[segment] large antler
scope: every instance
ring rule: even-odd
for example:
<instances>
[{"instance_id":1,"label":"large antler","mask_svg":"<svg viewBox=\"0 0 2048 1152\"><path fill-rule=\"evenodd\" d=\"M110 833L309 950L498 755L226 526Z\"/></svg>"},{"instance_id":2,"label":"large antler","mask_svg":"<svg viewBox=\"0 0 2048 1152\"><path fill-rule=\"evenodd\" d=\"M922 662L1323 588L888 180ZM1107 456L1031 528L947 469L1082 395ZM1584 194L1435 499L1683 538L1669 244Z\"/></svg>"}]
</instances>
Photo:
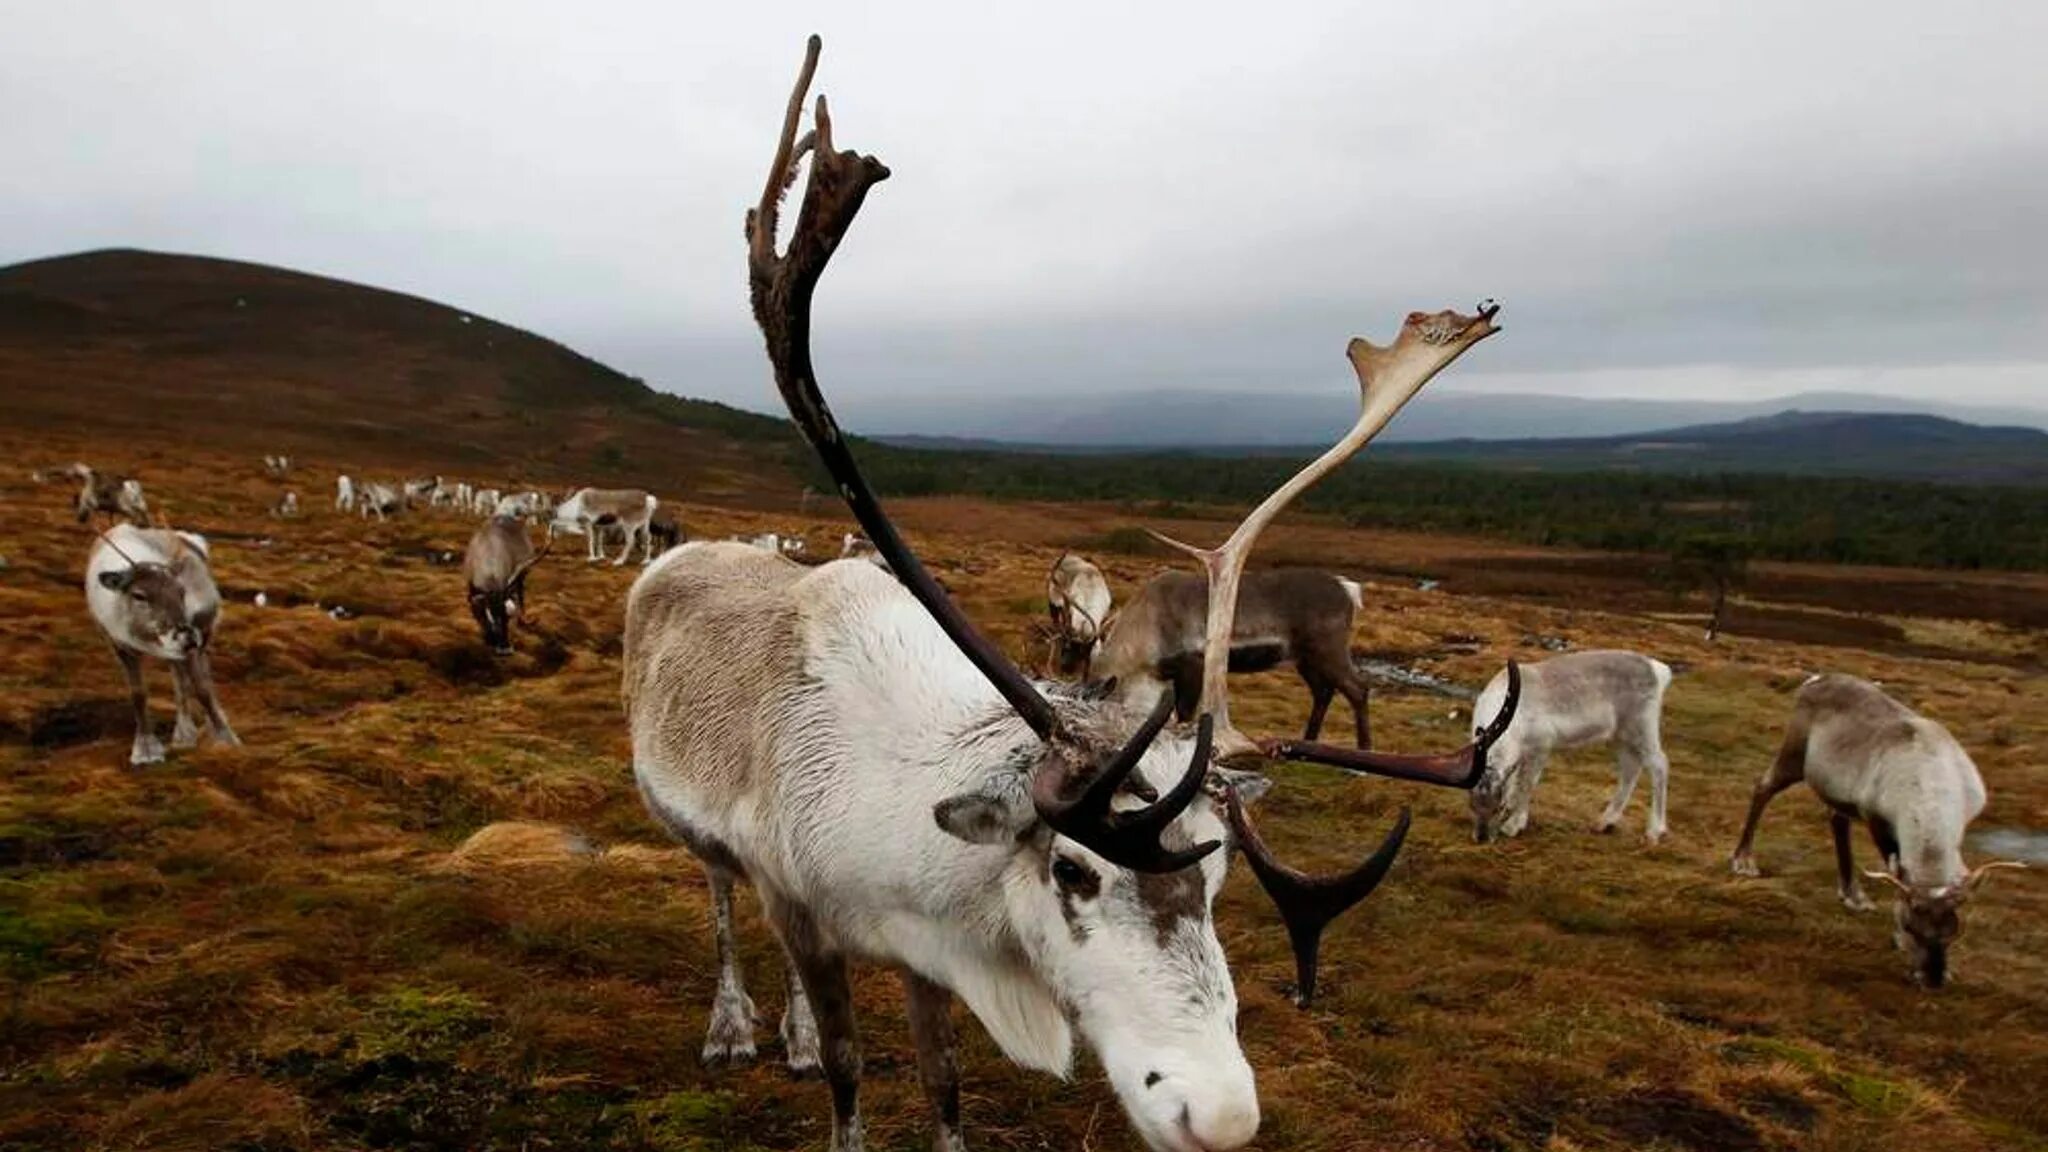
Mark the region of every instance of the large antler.
<instances>
[{"instance_id":1,"label":"large antler","mask_svg":"<svg viewBox=\"0 0 2048 1152\"><path fill-rule=\"evenodd\" d=\"M1431 314L1409 313L1395 341L1385 349L1359 337L1352 340L1346 350L1361 387L1361 414L1347 435L1268 496L1241 523L1224 544L1214 550L1198 548L1155 533L1156 537L1202 562L1208 578L1208 605L1200 712L1215 716L1219 732L1219 751L1225 757L1258 751L1258 747L1236 730L1228 716L1227 671L1241 574L1260 533L1298 496L1360 451L1431 378L1479 341L1500 330L1491 322L1499 305L1482 302L1475 317L1448 310Z\"/></svg>"},{"instance_id":2,"label":"large antler","mask_svg":"<svg viewBox=\"0 0 2048 1152\"><path fill-rule=\"evenodd\" d=\"M1091 776L1077 744L1061 731L1056 711L1021 671L967 620L901 538L859 470L816 381L809 345L812 295L824 269L853 222L870 187L891 174L877 158L834 149L830 115L823 95L816 99L813 130L798 139L797 129L822 46L813 34L787 107L776 152L759 204L746 215L752 309L766 341L776 383L794 421L830 473L858 522L898 578L956 645L1050 749L1032 781L1033 802L1045 824L1120 866L1147 872L1173 871L1196 862L1218 846L1216 841L1183 849L1167 849L1159 837L1201 790L1211 757L1206 727L1187 773L1168 795L1141 811L1112 812L1110 802L1169 718L1171 700ZM810 172L794 231L782 255L775 251L781 198L794 181L798 160L811 156ZM1076 799L1064 798L1071 783L1087 779Z\"/></svg>"},{"instance_id":3,"label":"large antler","mask_svg":"<svg viewBox=\"0 0 2048 1152\"><path fill-rule=\"evenodd\" d=\"M1059 725L1053 708L1020 670L967 620L902 539L861 474L816 381L809 348L811 298L824 269L855 218L871 186L889 177L889 169L874 157L834 150L831 120L824 95L816 99L813 129L798 140L796 133L822 46L815 34L808 39L805 61L789 100L775 156L758 206L746 215L752 309L765 338L776 384L792 417L833 478L856 519L899 579L975 666L1040 737L1050 739ZM775 253L781 197L795 180L797 163L807 152L811 158L810 172L794 231L783 254Z\"/></svg>"}]
</instances>

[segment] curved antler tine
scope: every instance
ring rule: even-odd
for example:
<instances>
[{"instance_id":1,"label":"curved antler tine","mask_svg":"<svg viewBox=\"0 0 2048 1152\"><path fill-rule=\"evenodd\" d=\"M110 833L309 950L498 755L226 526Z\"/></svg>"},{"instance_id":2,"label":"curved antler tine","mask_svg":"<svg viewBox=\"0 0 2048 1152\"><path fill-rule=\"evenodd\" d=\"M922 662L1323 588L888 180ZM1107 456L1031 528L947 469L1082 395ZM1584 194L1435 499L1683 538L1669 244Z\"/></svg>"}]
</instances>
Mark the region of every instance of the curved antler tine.
<instances>
[{"instance_id":1,"label":"curved antler tine","mask_svg":"<svg viewBox=\"0 0 2048 1152\"><path fill-rule=\"evenodd\" d=\"M1469 743L1454 753L1439 755L1417 755L1374 752L1316 742L1286 740L1266 741L1259 746L1264 755L1276 759L1317 763L1359 774L1385 777L1469 790L1477 785L1487 770L1487 751L1504 734L1511 723L1519 703L1521 681L1518 666L1510 660L1506 692L1499 712Z\"/></svg>"},{"instance_id":2,"label":"curved antler tine","mask_svg":"<svg viewBox=\"0 0 2048 1152\"><path fill-rule=\"evenodd\" d=\"M1312 1002L1316 986L1320 939L1328 924L1369 895L1385 877L1402 847L1411 823L1411 811L1404 806L1395 823L1376 850L1354 870L1329 876L1312 876L1281 863L1264 843L1234 787L1227 792L1228 815L1233 834L1260 884L1279 911L1288 932L1297 970L1295 1003L1304 1009Z\"/></svg>"},{"instance_id":3,"label":"curved antler tine","mask_svg":"<svg viewBox=\"0 0 2048 1152\"><path fill-rule=\"evenodd\" d=\"M1193 865L1222 845L1220 841L1207 841L1186 849L1169 849L1160 842L1160 835L1201 793L1211 754L1213 730L1209 717L1203 717L1189 769L1166 796L1138 811L1111 813L1109 803L1171 715L1174 703L1170 694L1162 699L1139 732L1121 749L1075 801L1062 801L1058 794L1067 779L1063 768L1051 763L1034 777L1031 788L1034 804L1042 820L1055 831L1121 867L1148 873L1170 873Z\"/></svg>"},{"instance_id":4,"label":"curved antler tine","mask_svg":"<svg viewBox=\"0 0 2048 1152\"><path fill-rule=\"evenodd\" d=\"M1963 882L1967 890L1973 890L1994 872L2007 869L2026 869L2030 866L2025 861L2011 860L1993 860L1980 865L1969 871Z\"/></svg>"},{"instance_id":5,"label":"curved antler tine","mask_svg":"<svg viewBox=\"0 0 2048 1152\"><path fill-rule=\"evenodd\" d=\"M1181 814L1202 791L1213 752L1214 738L1213 716L1204 715L1198 719L1196 740L1188 769L1168 793L1144 809L1118 815L1119 828L1144 829L1155 832L1161 831ZM1169 695L1168 706L1173 703Z\"/></svg>"},{"instance_id":6,"label":"curved antler tine","mask_svg":"<svg viewBox=\"0 0 2048 1152\"><path fill-rule=\"evenodd\" d=\"M1200 561L1209 582L1200 711L1215 714L1225 757L1255 747L1229 722L1227 672L1240 580L1261 532L1296 498L1361 451L1426 383L1471 347L1499 330L1491 321L1500 308L1490 301L1481 304L1477 317L1451 311L1408 314L1394 343L1382 348L1362 339L1353 339L1346 350L1360 385L1360 413L1352 428L1336 444L1295 473L1248 513L1222 545L1205 550L1153 533L1155 537Z\"/></svg>"}]
</instances>

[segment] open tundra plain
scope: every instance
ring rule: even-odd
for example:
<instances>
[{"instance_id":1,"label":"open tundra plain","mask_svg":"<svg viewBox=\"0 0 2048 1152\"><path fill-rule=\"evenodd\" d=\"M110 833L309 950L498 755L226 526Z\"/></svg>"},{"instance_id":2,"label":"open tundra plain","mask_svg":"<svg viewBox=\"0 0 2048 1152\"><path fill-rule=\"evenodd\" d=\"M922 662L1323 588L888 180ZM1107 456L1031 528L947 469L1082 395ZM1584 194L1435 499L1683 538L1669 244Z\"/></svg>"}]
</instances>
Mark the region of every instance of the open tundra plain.
<instances>
[{"instance_id":1,"label":"open tundra plain","mask_svg":"<svg viewBox=\"0 0 2048 1152\"><path fill-rule=\"evenodd\" d=\"M299 448L293 474L307 512L281 521L258 455L171 438L0 431L0 1107L0 1148L816 1150L830 1137L826 1089L786 1077L773 1039L781 964L749 898L743 904L744 956L763 1015L761 1064L709 1071L697 1059L716 973L701 873L648 820L632 785L619 697L622 597L637 569L586 566L573 539L533 571L516 656L493 658L465 610L459 559L475 520L437 509L370 523L331 510L335 472L382 477L450 469ZM1978 761L1992 796L1977 829L2048 830L2048 578L1757 565L1718 643L1702 641L1703 601L1677 599L1637 559L1350 529L1298 517L1271 534L1258 562L1312 563L1367 582L1354 651L1475 689L1507 658L1540 659L1554 646L1636 648L1680 669L1666 701L1672 836L1646 848L1641 795L1614 836L1589 831L1612 785L1606 750L1566 754L1551 767L1523 838L1475 845L1462 793L1281 765L1260 825L1288 860L1323 869L1356 859L1407 804L1417 821L1389 881L1328 935L1316 1008L1296 1010L1285 934L1240 863L1216 909L1242 1003L1241 1035L1260 1084L1263 1149L1999 1150L2048 1148L2048 874L2001 873L1970 906L1948 989L1921 992L1890 945L1888 913L1849 914L1836 900L1825 810L1802 788L1772 806L1757 844L1765 879L1736 880L1726 865L1755 778L1771 760L1797 684L1821 669L1867 676L1950 728ZM208 537L226 608L215 639L220 698L246 746L202 745L145 770L127 766L130 714L120 670L86 613L80 583L91 530L72 520L69 488L30 483L30 469L76 458L143 477L156 512ZM1209 543L1229 521L1148 518L1143 509L923 500L894 506L917 546L971 615L1020 658L1030 654L1049 564L1067 547L1096 556L1121 599L1171 558L1147 550L1139 524ZM1100 1074L1084 1062L1071 1084L1013 1069L963 1016L965 1129L978 1149L1136 1149ZM894 976L869 968L858 974L871 1148L925 1148L926 1116ZM826 502L770 504L773 476L721 507L655 488L693 537L794 530L828 553L851 524ZM1448 750L1470 729L1461 702L1376 684L1374 730L1383 749ZM1248 733L1294 734L1308 695L1285 668L1237 682L1234 717ZM170 730L169 677L151 669L157 725Z\"/></svg>"}]
</instances>

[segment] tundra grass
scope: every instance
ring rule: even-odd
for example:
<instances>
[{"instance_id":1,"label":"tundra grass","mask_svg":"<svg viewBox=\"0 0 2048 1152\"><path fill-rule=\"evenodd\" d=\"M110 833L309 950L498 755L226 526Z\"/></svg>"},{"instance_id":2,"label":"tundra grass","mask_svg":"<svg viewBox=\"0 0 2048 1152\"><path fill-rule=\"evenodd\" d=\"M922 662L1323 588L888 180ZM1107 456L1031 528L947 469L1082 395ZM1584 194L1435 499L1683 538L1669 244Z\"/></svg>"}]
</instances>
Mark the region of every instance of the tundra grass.
<instances>
[{"instance_id":1,"label":"tundra grass","mask_svg":"<svg viewBox=\"0 0 2048 1152\"><path fill-rule=\"evenodd\" d=\"M601 1149L775 1152L827 1145L828 1096L775 1064L781 966L750 902L742 912L743 955L764 1014L762 1065L712 1072L696 1062L715 979L705 888L695 866L645 819L631 783L617 684L622 596L637 568L589 567L573 548L538 568L512 659L482 652L453 565L473 522L437 513L367 524L326 510L336 460L300 464L301 519L269 519L278 488L255 458L100 458L83 442L63 451L141 474L156 505L213 538L215 574L230 597L215 656L223 700L247 747L199 747L146 770L129 769L126 691L78 589L89 533L69 519L67 490L0 476L0 1148L33 1149ZM1951 988L1929 995L1910 985L1881 914L1853 916L1835 902L1826 822L1816 802L1795 790L1775 803L1757 844L1764 880L1733 879L1724 861L1801 678L1827 668L1868 676L1950 726L1977 758L1993 794L1983 825L2048 828L2048 686L2024 659L2044 650L2039 632L1967 612L1975 577L1941 573L1955 608L1924 617L1881 617L1868 574L1843 573L1841 600L1789 569L1759 605L1883 622L1799 642L1739 634L1705 645L1690 605L1604 570L1575 597L1568 554L1288 523L1269 550L1369 579L1356 647L1476 688L1506 656L1541 659L1545 640L1643 649L1681 667L1667 702L1672 836L1643 846L1641 794L1616 835L1589 832L1613 779L1606 751L1565 755L1547 773L1528 834L1507 844L1473 845L1459 794L1279 766L1261 825L1289 860L1331 868L1365 853L1404 805L1417 821L1389 881L1329 934L1316 1009L1291 1006L1292 963L1275 915L1240 868L1216 906L1242 1004L1241 1035L1261 1084L1263 1149L2026 1149L2048 1142L2048 878L2002 874L1969 910ZM1047 567L1064 546L1117 540L1134 518L1113 508L906 503L902 519L950 589L1012 652L1025 653ZM1136 1148L1112 1095L1085 1059L1071 1084L1011 1068L963 1014L964 1112L972 1146L1003 1150ZM927 1147L924 1109L894 976L869 968L858 980L873 1148ZM1374 731L1383 748L1446 749L1470 729L1461 703L1434 696L1375 690ZM1237 722L1257 734L1298 730L1307 694L1284 669L1234 682ZM693 534L800 530L826 548L845 522L684 504ZM1488 569L1547 574L1524 592L1472 575L1427 592L1385 573ZM1120 598L1165 560L1133 549L1102 557ZM169 679L152 671L154 715L168 728ZM17 441L0 447L29 467L54 447ZM1221 535L1221 524L1160 524L1183 539Z\"/></svg>"}]
</instances>

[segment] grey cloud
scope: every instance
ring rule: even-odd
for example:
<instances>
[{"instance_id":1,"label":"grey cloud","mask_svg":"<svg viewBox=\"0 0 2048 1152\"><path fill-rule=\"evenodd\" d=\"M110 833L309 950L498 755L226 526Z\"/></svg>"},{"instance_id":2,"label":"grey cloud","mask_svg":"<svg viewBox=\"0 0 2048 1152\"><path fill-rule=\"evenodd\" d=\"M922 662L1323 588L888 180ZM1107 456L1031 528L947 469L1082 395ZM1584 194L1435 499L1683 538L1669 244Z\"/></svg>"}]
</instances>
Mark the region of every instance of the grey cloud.
<instances>
[{"instance_id":1,"label":"grey cloud","mask_svg":"<svg viewBox=\"0 0 2048 1152\"><path fill-rule=\"evenodd\" d=\"M549 334L670 389L764 407L771 403L745 304L739 216L758 184L805 31L827 35L821 87L832 95L844 142L879 153L893 166L820 296L820 357L848 414L920 394L1342 387L1344 339L1386 333L1409 308L1505 298L1509 331L1463 363L1449 386L1758 395L1827 372L1906 389L1947 367L1954 400L2024 401L2048 380L2048 125L2037 45L2048 40L2048 7L2004 3L1664 6L1583 2L1536 6L1473 1L1451 7L1042 5L1010 12L928 2L852 17L842 4L763 13L694 4L522 5L12 4L0 53L0 143L18 176L0 188L0 261L123 243L292 265L426 295Z\"/></svg>"}]
</instances>

